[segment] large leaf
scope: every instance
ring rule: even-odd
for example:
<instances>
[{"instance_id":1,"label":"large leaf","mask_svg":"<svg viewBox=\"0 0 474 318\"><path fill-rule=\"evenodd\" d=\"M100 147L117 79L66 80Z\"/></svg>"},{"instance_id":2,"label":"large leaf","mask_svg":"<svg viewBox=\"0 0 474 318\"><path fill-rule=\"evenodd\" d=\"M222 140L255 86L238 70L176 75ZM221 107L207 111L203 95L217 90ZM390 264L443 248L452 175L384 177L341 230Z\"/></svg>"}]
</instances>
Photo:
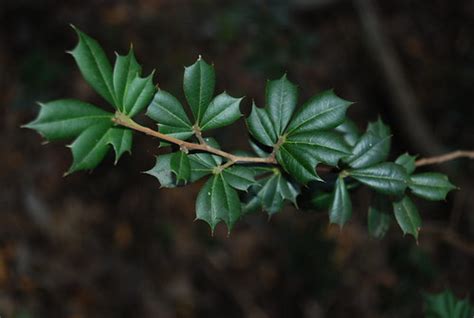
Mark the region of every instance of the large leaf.
<instances>
[{"instance_id":1,"label":"large leaf","mask_svg":"<svg viewBox=\"0 0 474 318\"><path fill-rule=\"evenodd\" d=\"M329 129L334 128L341 124L344 121L347 108L351 105L351 102L342 99L336 96L333 91L326 91L312 98L302 106L300 110L295 115L288 126L287 133L289 134L298 133L313 132L316 130Z\"/></svg>"},{"instance_id":2,"label":"large leaf","mask_svg":"<svg viewBox=\"0 0 474 318\"><path fill-rule=\"evenodd\" d=\"M113 71L113 84L116 98L118 105L117 105L120 111L125 112L123 107L126 94L130 85L137 75L141 75L141 67L138 63L136 59L132 48L131 47L129 53L125 56L117 54L115 63Z\"/></svg>"},{"instance_id":3,"label":"large leaf","mask_svg":"<svg viewBox=\"0 0 474 318\"><path fill-rule=\"evenodd\" d=\"M425 302L425 318L472 318L474 315L474 307L469 303L469 299L467 296L465 299L461 300L455 297L455 296L449 289L437 294L426 294L424 298Z\"/></svg>"},{"instance_id":4,"label":"large leaf","mask_svg":"<svg viewBox=\"0 0 474 318\"><path fill-rule=\"evenodd\" d=\"M390 226L391 221L391 217L390 213L391 207L389 201L384 197L380 195L376 195L374 202L372 202L369 208L368 215L368 230L370 235L376 239L380 239L384 237Z\"/></svg>"},{"instance_id":5,"label":"large leaf","mask_svg":"<svg viewBox=\"0 0 474 318\"><path fill-rule=\"evenodd\" d=\"M173 153L170 160L170 166L171 170L175 175L178 183L182 182L186 183L190 178L191 174L191 166L190 161L187 154L186 153L182 151L178 151L178 152Z\"/></svg>"},{"instance_id":6,"label":"large leaf","mask_svg":"<svg viewBox=\"0 0 474 318\"><path fill-rule=\"evenodd\" d=\"M314 156L308 155L302 147L292 144L283 143L279 148L277 154L277 160L286 171L297 180L301 183L305 184L310 181L315 180L322 180L317 174L315 168L319 162Z\"/></svg>"},{"instance_id":7,"label":"large leaf","mask_svg":"<svg viewBox=\"0 0 474 318\"><path fill-rule=\"evenodd\" d=\"M229 233L235 223L241 217L241 206L238 195L236 190L229 185L223 174L219 173L219 174L214 175L208 180L199 193L196 202L196 218L207 222L211 228L212 233L213 232L217 224L222 221L227 225Z\"/></svg>"},{"instance_id":8,"label":"large leaf","mask_svg":"<svg viewBox=\"0 0 474 318\"><path fill-rule=\"evenodd\" d=\"M128 86L125 92L123 104L123 112L131 117L135 116L137 114L145 108L150 102L155 92L155 87L152 81L153 73L146 78L142 78L138 75L134 78Z\"/></svg>"},{"instance_id":9,"label":"large leaf","mask_svg":"<svg viewBox=\"0 0 474 318\"><path fill-rule=\"evenodd\" d=\"M314 157L317 161L336 166L341 158L351 155L351 149L340 134L332 131L319 131L321 132L305 133L294 135L290 135L285 141L284 146L291 145L298 148L303 156Z\"/></svg>"},{"instance_id":10,"label":"large leaf","mask_svg":"<svg viewBox=\"0 0 474 318\"><path fill-rule=\"evenodd\" d=\"M267 146L273 146L277 141L278 137L270 117L266 108L259 108L253 103L252 111L250 115L246 120L249 130L250 134L259 142Z\"/></svg>"},{"instance_id":11,"label":"large leaf","mask_svg":"<svg viewBox=\"0 0 474 318\"><path fill-rule=\"evenodd\" d=\"M407 153L405 153L401 155L395 160L395 163L400 165L404 167L407 173L410 175L415 171L416 167L415 160L416 162L416 156L412 156Z\"/></svg>"},{"instance_id":12,"label":"large leaf","mask_svg":"<svg viewBox=\"0 0 474 318\"><path fill-rule=\"evenodd\" d=\"M415 205L409 197L406 196L401 200L393 203L394 214L397 221L404 234L410 234L414 236L417 241L418 238L418 234L421 227L421 219L417 209Z\"/></svg>"},{"instance_id":13,"label":"large leaf","mask_svg":"<svg viewBox=\"0 0 474 318\"><path fill-rule=\"evenodd\" d=\"M298 94L296 85L292 84L287 78L285 73L279 80L268 81L266 88L266 103L269 116L273 123L275 132L278 136L282 134L287 126L294 111L296 106Z\"/></svg>"},{"instance_id":14,"label":"large leaf","mask_svg":"<svg viewBox=\"0 0 474 318\"><path fill-rule=\"evenodd\" d=\"M197 61L192 65L185 68L183 85L185 96L190 106L195 119L199 125L203 116L213 96L215 85L215 74L213 66L207 64L200 56Z\"/></svg>"},{"instance_id":15,"label":"large leaf","mask_svg":"<svg viewBox=\"0 0 474 318\"><path fill-rule=\"evenodd\" d=\"M447 176L440 173L429 172L427 173L422 173L411 176L408 185L411 191L416 195L422 198L435 201L440 200L444 200L448 192L456 188L449 180Z\"/></svg>"},{"instance_id":16,"label":"large leaf","mask_svg":"<svg viewBox=\"0 0 474 318\"><path fill-rule=\"evenodd\" d=\"M390 149L390 136L381 137L376 134L372 132L366 132L359 140L354 147L352 151L353 155L346 160L352 168L365 168L370 166L381 162L387 159Z\"/></svg>"},{"instance_id":17,"label":"large leaf","mask_svg":"<svg viewBox=\"0 0 474 318\"><path fill-rule=\"evenodd\" d=\"M353 178L383 194L392 195L402 195L407 187L408 180L408 176L404 168L400 165L388 162L378 164L367 168L350 170L349 173Z\"/></svg>"},{"instance_id":18,"label":"large leaf","mask_svg":"<svg viewBox=\"0 0 474 318\"><path fill-rule=\"evenodd\" d=\"M112 67L103 50L96 40L90 37L78 29L73 27L77 33L79 41L76 47L70 52L74 58L84 78L95 90L99 94L113 106L117 107L119 104L116 99L115 94L112 75Z\"/></svg>"},{"instance_id":19,"label":"large leaf","mask_svg":"<svg viewBox=\"0 0 474 318\"><path fill-rule=\"evenodd\" d=\"M158 90L155 95L149 107L148 107L146 115L154 120L158 122L159 130L161 132L183 140L187 139L193 135L193 130L192 125L181 104L174 96L163 90Z\"/></svg>"},{"instance_id":20,"label":"large leaf","mask_svg":"<svg viewBox=\"0 0 474 318\"><path fill-rule=\"evenodd\" d=\"M239 106L242 98L235 98L231 96L224 92L213 99L205 111L200 122L200 127L202 131L205 131L211 129L223 127L231 124L235 121L242 116Z\"/></svg>"},{"instance_id":21,"label":"large leaf","mask_svg":"<svg viewBox=\"0 0 474 318\"><path fill-rule=\"evenodd\" d=\"M32 122L24 126L37 131L48 140L55 140L66 139L76 137L87 128L100 123L111 124L112 114L102 110L90 104L76 100L68 99L63 100L58 100L42 104L37 118Z\"/></svg>"},{"instance_id":22,"label":"large leaf","mask_svg":"<svg viewBox=\"0 0 474 318\"><path fill-rule=\"evenodd\" d=\"M352 206L349 194L344 181L345 178L339 177L336 182L333 200L329 212L329 218L331 223L337 224L342 228L345 223L349 220L352 214Z\"/></svg>"}]
</instances>

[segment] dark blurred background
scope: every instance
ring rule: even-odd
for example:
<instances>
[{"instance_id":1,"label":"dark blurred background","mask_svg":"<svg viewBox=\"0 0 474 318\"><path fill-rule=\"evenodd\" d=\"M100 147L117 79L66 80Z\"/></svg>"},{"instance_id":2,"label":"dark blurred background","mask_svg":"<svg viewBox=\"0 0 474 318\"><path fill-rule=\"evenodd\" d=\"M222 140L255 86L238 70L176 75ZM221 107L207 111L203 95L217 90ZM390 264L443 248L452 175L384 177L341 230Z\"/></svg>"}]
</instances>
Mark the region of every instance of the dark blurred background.
<instances>
[{"instance_id":1,"label":"dark blurred background","mask_svg":"<svg viewBox=\"0 0 474 318\"><path fill-rule=\"evenodd\" d=\"M0 5L0 310L1 318L71 317L348 317L422 317L422 293L451 288L459 297L474 293L474 185L474 161L463 160L428 168L447 173L460 190L451 193L445 203L417 202L424 221L418 245L394 224L386 237L379 241L368 238L366 220L369 195L365 189L354 193L354 217L342 230L328 225L327 211L297 210L290 206L270 220L262 213L244 218L227 239L226 230L220 227L213 238L206 223L194 222L194 201L201 183L178 189L160 189L157 180L140 172L151 168L159 151L157 141L136 134L132 156L126 155L115 168L111 154L94 172L61 177L71 162L70 151L58 143L43 145L40 136L19 126L33 119L39 109L35 102L73 96L103 106L104 102L84 83L71 57L64 52L74 47L77 38L68 25L72 23L99 40L111 59L114 51L125 53L131 41L146 72L157 68L156 79L160 86L182 98L182 66L192 64L199 54L216 65L218 91L226 90L234 96L247 95L242 108L247 115L252 99L262 106L265 82L287 72L291 80L299 84L301 101L324 89L333 88L345 99L356 101L348 113L362 129L379 115L391 126L394 133L392 159L405 150L423 157L457 149L474 149L474 1L441 1L400 0L370 1L365 0L219 1L201 0L75 1L1 0ZM228 149L248 149L243 121L212 133ZM144 116L138 119L152 126Z\"/></svg>"}]
</instances>

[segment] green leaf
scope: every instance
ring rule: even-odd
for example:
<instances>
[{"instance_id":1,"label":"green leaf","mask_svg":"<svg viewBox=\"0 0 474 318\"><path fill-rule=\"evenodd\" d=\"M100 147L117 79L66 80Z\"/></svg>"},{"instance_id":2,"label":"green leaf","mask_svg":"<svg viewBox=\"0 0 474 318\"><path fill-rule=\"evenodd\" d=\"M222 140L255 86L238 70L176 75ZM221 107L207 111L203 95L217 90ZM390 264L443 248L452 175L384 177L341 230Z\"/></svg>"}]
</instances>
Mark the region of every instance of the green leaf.
<instances>
[{"instance_id":1,"label":"green leaf","mask_svg":"<svg viewBox=\"0 0 474 318\"><path fill-rule=\"evenodd\" d=\"M256 140L264 145L272 147L276 143L278 138L267 110L263 108L259 108L253 103L252 110L250 115L246 120L248 128L250 133Z\"/></svg>"},{"instance_id":2,"label":"green leaf","mask_svg":"<svg viewBox=\"0 0 474 318\"><path fill-rule=\"evenodd\" d=\"M343 178L339 177L336 182L333 201L329 211L329 215L330 223L334 223L339 225L342 228L345 223L349 220L352 214L352 206L349 194L347 189Z\"/></svg>"},{"instance_id":3,"label":"green leaf","mask_svg":"<svg viewBox=\"0 0 474 318\"><path fill-rule=\"evenodd\" d=\"M390 149L390 136L386 136L382 137L373 132L368 131L363 135L354 147L352 151L353 155L347 158L346 162L353 168L365 168L370 166L381 162L387 159Z\"/></svg>"},{"instance_id":4,"label":"green leaf","mask_svg":"<svg viewBox=\"0 0 474 318\"><path fill-rule=\"evenodd\" d=\"M293 177L301 183L305 184L313 180L322 180L317 174L315 168L319 161L313 156L308 155L302 148L297 145L291 144L283 143L279 148L277 152L277 160L286 171Z\"/></svg>"},{"instance_id":5,"label":"green leaf","mask_svg":"<svg viewBox=\"0 0 474 318\"><path fill-rule=\"evenodd\" d=\"M282 134L286 128L296 107L298 95L297 86L291 83L284 74L279 80L268 81L266 88L266 101L268 114L273 123L275 132L278 136Z\"/></svg>"},{"instance_id":6,"label":"green leaf","mask_svg":"<svg viewBox=\"0 0 474 318\"><path fill-rule=\"evenodd\" d=\"M213 66L208 64L199 56L198 60L192 65L185 68L183 84L185 96L190 106L197 123L200 124L203 116L213 96L215 85L215 74Z\"/></svg>"},{"instance_id":7,"label":"green leaf","mask_svg":"<svg viewBox=\"0 0 474 318\"><path fill-rule=\"evenodd\" d=\"M455 297L455 296L450 290L446 290L437 294L425 294L424 298L425 304L425 308L426 318L472 318L474 314L474 310L473 306L469 303L469 299L467 296L465 299L461 300Z\"/></svg>"},{"instance_id":8,"label":"green leaf","mask_svg":"<svg viewBox=\"0 0 474 318\"><path fill-rule=\"evenodd\" d=\"M265 151L262 146L256 143L252 140L249 140L249 143L253 151L257 156L262 157L268 157L270 154L270 152Z\"/></svg>"},{"instance_id":9,"label":"green leaf","mask_svg":"<svg viewBox=\"0 0 474 318\"><path fill-rule=\"evenodd\" d=\"M223 176L232 187L238 190L246 191L250 186L256 183L255 178L255 171L249 167L243 166L233 166L222 171Z\"/></svg>"},{"instance_id":10,"label":"green leaf","mask_svg":"<svg viewBox=\"0 0 474 318\"><path fill-rule=\"evenodd\" d=\"M336 131L342 133L343 137L347 144L348 144L352 147L356 144L360 137L360 133L359 130L356 125L353 121L347 118L346 118L344 122L335 128Z\"/></svg>"},{"instance_id":11,"label":"green leaf","mask_svg":"<svg viewBox=\"0 0 474 318\"><path fill-rule=\"evenodd\" d=\"M413 175L410 177L408 186L413 193L418 196L425 199L434 201L445 200L447 193L456 188L449 180L447 176L440 173L430 172Z\"/></svg>"},{"instance_id":12,"label":"green leaf","mask_svg":"<svg viewBox=\"0 0 474 318\"><path fill-rule=\"evenodd\" d=\"M324 210L330 209L331 206L334 199L334 192L333 192L316 191L312 196L311 201L312 206L317 209Z\"/></svg>"},{"instance_id":13,"label":"green leaf","mask_svg":"<svg viewBox=\"0 0 474 318\"><path fill-rule=\"evenodd\" d=\"M216 225L222 221L227 225L229 234L235 222L241 217L241 206L238 195L236 190L229 185L223 174L216 174L211 177L202 188L198 195L196 203L196 218L207 222L211 228L213 233Z\"/></svg>"},{"instance_id":14,"label":"green leaf","mask_svg":"<svg viewBox=\"0 0 474 318\"><path fill-rule=\"evenodd\" d=\"M415 205L412 201L408 196L404 196L402 200L393 203L394 214L397 221L404 234L410 234L414 236L417 241L418 239L418 234L421 227L421 219L417 209Z\"/></svg>"},{"instance_id":15,"label":"green leaf","mask_svg":"<svg viewBox=\"0 0 474 318\"><path fill-rule=\"evenodd\" d=\"M384 124L380 117L379 117L377 121L369 123L367 129L368 132L372 132L373 133L381 138L383 138L391 135L391 132L390 127Z\"/></svg>"},{"instance_id":16,"label":"green leaf","mask_svg":"<svg viewBox=\"0 0 474 318\"><path fill-rule=\"evenodd\" d=\"M384 237L390 226L391 221L390 208L391 208L388 200L378 194L375 198L374 202L370 205L368 213L368 230L370 235L376 239L380 239Z\"/></svg>"},{"instance_id":17,"label":"green leaf","mask_svg":"<svg viewBox=\"0 0 474 318\"><path fill-rule=\"evenodd\" d=\"M351 149L339 133L331 131L318 131L320 132L309 133L305 133L294 135L290 135L285 141L283 145L291 145L298 148L302 155L315 158L318 162L322 162L336 167L341 158L351 155Z\"/></svg>"},{"instance_id":18,"label":"green leaf","mask_svg":"<svg viewBox=\"0 0 474 318\"><path fill-rule=\"evenodd\" d=\"M123 153L127 152L131 155L132 139L132 132L130 129L122 128L110 128L108 132L108 144L111 144L114 150L115 154L115 163L116 165Z\"/></svg>"},{"instance_id":19,"label":"green leaf","mask_svg":"<svg viewBox=\"0 0 474 318\"><path fill-rule=\"evenodd\" d=\"M119 103L116 100L112 76L112 67L103 50L96 40L90 37L73 26L73 27L77 34L79 39L77 46L70 52L74 58L84 78L95 90L99 94L113 106L118 107Z\"/></svg>"},{"instance_id":20,"label":"green leaf","mask_svg":"<svg viewBox=\"0 0 474 318\"><path fill-rule=\"evenodd\" d=\"M153 168L145 172L145 173L155 177L160 183L161 187L169 188L173 188L177 186L176 179L175 175L171 172L171 165L170 163L172 154L161 155L156 157L156 162Z\"/></svg>"},{"instance_id":21,"label":"green leaf","mask_svg":"<svg viewBox=\"0 0 474 318\"><path fill-rule=\"evenodd\" d=\"M395 160L395 163L400 165L404 167L408 174L410 175L415 171L416 167L415 163L416 159L416 156L412 156L407 153L405 153L401 155Z\"/></svg>"},{"instance_id":22,"label":"green leaf","mask_svg":"<svg viewBox=\"0 0 474 318\"><path fill-rule=\"evenodd\" d=\"M36 119L23 127L36 130L48 140L55 140L66 139L76 137L87 128L94 125L102 123L112 123L111 121L113 114L104 111L90 104L76 100L68 99L48 102L40 105L40 111Z\"/></svg>"},{"instance_id":23,"label":"green leaf","mask_svg":"<svg viewBox=\"0 0 474 318\"><path fill-rule=\"evenodd\" d=\"M70 146L73 156L73 163L67 174L77 171L91 169L97 166L104 158L108 150L109 136L108 134L112 124L111 122L104 124L98 124L91 126L84 130Z\"/></svg>"},{"instance_id":24,"label":"green leaf","mask_svg":"<svg viewBox=\"0 0 474 318\"><path fill-rule=\"evenodd\" d=\"M287 133L292 134L308 132L313 132L316 130L323 130L334 128L341 124L345 119L345 114L347 109L351 104L351 102L342 99L336 96L333 91L326 91L312 98L302 106L300 110L295 115L288 126Z\"/></svg>"},{"instance_id":25,"label":"green leaf","mask_svg":"<svg viewBox=\"0 0 474 318\"><path fill-rule=\"evenodd\" d=\"M200 127L202 131L205 131L211 129L223 127L231 124L242 116L239 106L242 98L235 98L231 96L224 92L213 99L205 111L200 122Z\"/></svg>"},{"instance_id":26,"label":"green leaf","mask_svg":"<svg viewBox=\"0 0 474 318\"><path fill-rule=\"evenodd\" d=\"M123 106L123 112L131 117L135 116L137 114L145 108L149 104L152 99L156 89L152 82L153 74L152 72L148 77L142 78L138 75L134 78L128 86L125 92Z\"/></svg>"},{"instance_id":27,"label":"green leaf","mask_svg":"<svg viewBox=\"0 0 474 318\"><path fill-rule=\"evenodd\" d=\"M126 93L130 85L137 75L141 75L141 67L138 63L135 57L132 47L131 47L128 54L125 56L117 54L115 63L113 71L113 83L115 94L117 100L119 111L125 112L123 107L125 99Z\"/></svg>"},{"instance_id":28,"label":"green leaf","mask_svg":"<svg viewBox=\"0 0 474 318\"><path fill-rule=\"evenodd\" d=\"M159 131L163 133L182 140L186 140L193 135L193 130L192 125L181 104L174 96L163 90L158 90L155 95L149 107L148 107L146 115L154 120L158 122Z\"/></svg>"},{"instance_id":29,"label":"green leaf","mask_svg":"<svg viewBox=\"0 0 474 318\"><path fill-rule=\"evenodd\" d=\"M408 176L404 168L400 165L388 162L384 162L367 168L351 170L349 171L349 175L355 179L381 193L389 195L402 195L407 187L408 180Z\"/></svg>"},{"instance_id":30,"label":"green leaf","mask_svg":"<svg viewBox=\"0 0 474 318\"><path fill-rule=\"evenodd\" d=\"M176 176L178 183L182 182L186 183L190 178L191 172L191 168L190 161L187 154L182 151L180 151L173 153L170 160L170 164L171 170Z\"/></svg>"}]
</instances>

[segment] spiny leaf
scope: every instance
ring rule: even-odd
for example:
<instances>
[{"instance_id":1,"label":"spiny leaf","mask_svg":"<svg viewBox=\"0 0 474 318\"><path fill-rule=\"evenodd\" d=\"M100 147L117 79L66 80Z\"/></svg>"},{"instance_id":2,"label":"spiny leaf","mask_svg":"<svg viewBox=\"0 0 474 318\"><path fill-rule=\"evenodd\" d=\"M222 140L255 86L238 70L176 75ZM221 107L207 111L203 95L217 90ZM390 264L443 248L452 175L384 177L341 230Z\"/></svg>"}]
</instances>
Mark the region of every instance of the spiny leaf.
<instances>
[{"instance_id":1,"label":"spiny leaf","mask_svg":"<svg viewBox=\"0 0 474 318\"><path fill-rule=\"evenodd\" d=\"M346 142L352 147L357 143L360 137L360 133L359 130L356 125L353 121L347 118L346 118L343 123L336 127L335 130L343 134L343 137Z\"/></svg>"},{"instance_id":2,"label":"spiny leaf","mask_svg":"<svg viewBox=\"0 0 474 318\"><path fill-rule=\"evenodd\" d=\"M235 223L241 217L241 205L238 196L237 191L230 186L222 174L214 175L208 180L199 193L196 202L196 218L207 222L211 228L211 232L214 232L216 226L221 220L227 225L229 233Z\"/></svg>"},{"instance_id":3,"label":"spiny leaf","mask_svg":"<svg viewBox=\"0 0 474 318\"><path fill-rule=\"evenodd\" d=\"M418 239L418 235L421 225L421 219L417 209L415 205L412 201L408 196L404 196L402 200L393 203L394 214L397 221L404 234L410 234L414 236L417 241Z\"/></svg>"},{"instance_id":4,"label":"spiny leaf","mask_svg":"<svg viewBox=\"0 0 474 318\"><path fill-rule=\"evenodd\" d=\"M354 147L352 151L353 155L346 159L346 162L353 168L365 168L370 166L381 162L387 159L390 149L390 135L383 136L371 131L367 131L359 140Z\"/></svg>"},{"instance_id":5,"label":"spiny leaf","mask_svg":"<svg viewBox=\"0 0 474 318\"><path fill-rule=\"evenodd\" d=\"M416 156L412 156L407 153L405 153L401 155L395 160L395 163L400 165L404 167L408 174L410 175L415 171L416 167L415 160L416 162Z\"/></svg>"},{"instance_id":6,"label":"spiny leaf","mask_svg":"<svg viewBox=\"0 0 474 318\"><path fill-rule=\"evenodd\" d=\"M175 175L171 172L171 165L170 163L172 154L161 155L156 157L156 162L153 168L145 172L145 173L155 177L160 183L161 187L169 188L173 188L177 186L176 179Z\"/></svg>"},{"instance_id":7,"label":"spiny leaf","mask_svg":"<svg viewBox=\"0 0 474 318\"><path fill-rule=\"evenodd\" d=\"M409 180L409 187L413 194L425 199L434 201L443 200L445 199L448 192L456 188L449 180L447 176L443 174L439 173L431 172L426 173L422 173L411 176Z\"/></svg>"},{"instance_id":8,"label":"spiny leaf","mask_svg":"<svg viewBox=\"0 0 474 318\"><path fill-rule=\"evenodd\" d=\"M287 130L287 134L292 134L308 132L312 132L316 130L330 129L338 126L344 121L347 108L351 105L351 102L342 99L336 96L333 91L326 91L312 98L302 106L300 110L295 115L290 122Z\"/></svg>"},{"instance_id":9,"label":"spiny leaf","mask_svg":"<svg viewBox=\"0 0 474 318\"><path fill-rule=\"evenodd\" d=\"M155 92L155 87L152 81L153 73L146 78L142 78L137 74L136 76L127 87L124 97L123 106L123 112L131 117L133 117L145 108L150 102Z\"/></svg>"},{"instance_id":10,"label":"spiny leaf","mask_svg":"<svg viewBox=\"0 0 474 318\"><path fill-rule=\"evenodd\" d=\"M102 123L110 123L113 115L90 104L76 100L67 99L40 104L40 111L36 119L23 127L36 130L48 140L55 140L66 139L76 137L87 128L94 125Z\"/></svg>"},{"instance_id":11,"label":"spiny leaf","mask_svg":"<svg viewBox=\"0 0 474 318\"><path fill-rule=\"evenodd\" d=\"M128 54L124 56L117 54L115 63L113 71L113 83L115 94L117 101L119 110L124 112L124 98L128 89L128 88L136 76L141 74L141 67L138 63L135 57L132 46Z\"/></svg>"},{"instance_id":12,"label":"spiny leaf","mask_svg":"<svg viewBox=\"0 0 474 318\"><path fill-rule=\"evenodd\" d=\"M190 178L191 172L191 168L190 161L187 154L183 151L179 151L172 154L170 161L170 166L171 170L175 175L178 182L178 183L182 182L186 183Z\"/></svg>"},{"instance_id":13,"label":"spiny leaf","mask_svg":"<svg viewBox=\"0 0 474 318\"><path fill-rule=\"evenodd\" d=\"M78 29L73 27L77 34L79 39L77 46L70 52L74 58L84 78L95 90L99 94L113 106L118 107L119 103L116 100L112 76L112 67L103 50L96 40L95 40Z\"/></svg>"},{"instance_id":14,"label":"spiny leaf","mask_svg":"<svg viewBox=\"0 0 474 318\"><path fill-rule=\"evenodd\" d=\"M283 145L291 145L298 148L302 156L314 157L318 162L322 162L331 165L336 166L341 158L351 155L350 148L339 133L331 131L320 131L312 133L303 133L295 135L290 135L285 141Z\"/></svg>"},{"instance_id":15,"label":"spiny leaf","mask_svg":"<svg viewBox=\"0 0 474 318\"><path fill-rule=\"evenodd\" d=\"M278 136L282 134L286 128L295 109L298 95L297 86L291 83L284 74L279 80L268 81L266 88L266 103L269 116L273 123L274 130Z\"/></svg>"},{"instance_id":16,"label":"spiny leaf","mask_svg":"<svg viewBox=\"0 0 474 318\"><path fill-rule=\"evenodd\" d=\"M163 90L158 90L147 110L147 116L158 122L159 131L163 133L179 139L185 140L193 135L193 130L192 125L181 104L174 96Z\"/></svg>"},{"instance_id":17,"label":"spiny leaf","mask_svg":"<svg viewBox=\"0 0 474 318\"><path fill-rule=\"evenodd\" d=\"M183 85L185 96L190 106L197 123L200 124L203 116L211 100L214 93L215 83L215 74L213 66L207 64L200 56L197 61L192 65L185 68Z\"/></svg>"},{"instance_id":18,"label":"spiny leaf","mask_svg":"<svg viewBox=\"0 0 474 318\"><path fill-rule=\"evenodd\" d=\"M343 178L339 177L336 182L334 193L333 201L329 211L329 215L330 223L334 223L339 225L342 228L345 223L349 220L352 214L352 206L349 194L348 192Z\"/></svg>"},{"instance_id":19,"label":"spiny leaf","mask_svg":"<svg viewBox=\"0 0 474 318\"><path fill-rule=\"evenodd\" d=\"M241 166L233 166L222 171L223 176L232 187L238 190L246 191L250 186L256 183L255 178L255 171L249 167Z\"/></svg>"},{"instance_id":20,"label":"spiny leaf","mask_svg":"<svg viewBox=\"0 0 474 318\"><path fill-rule=\"evenodd\" d=\"M132 132L130 129L114 127L109 129L108 134L108 144L111 144L114 150L115 154L115 165L118 161L125 152L131 153L132 141Z\"/></svg>"},{"instance_id":21,"label":"spiny leaf","mask_svg":"<svg viewBox=\"0 0 474 318\"><path fill-rule=\"evenodd\" d=\"M200 122L200 127L202 131L205 131L211 129L223 127L231 124L242 116L239 106L242 98L235 98L231 96L224 92L213 99L205 111Z\"/></svg>"},{"instance_id":22,"label":"spiny leaf","mask_svg":"<svg viewBox=\"0 0 474 318\"><path fill-rule=\"evenodd\" d=\"M270 117L266 108L259 108L253 103L251 115L246 120L249 130L250 134L259 142L267 146L273 146L277 141L277 135L274 128Z\"/></svg>"},{"instance_id":23,"label":"spiny leaf","mask_svg":"<svg viewBox=\"0 0 474 318\"><path fill-rule=\"evenodd\" d=\"M389 195L402 195L407 187L408 180L408 176L405 170L402 166L389 162L385 162L366 168L350 170L349 172L350 176L364 184L369 186L378 192Z\"/></svg>"},{"instance_id":24,"label":"spiny leaf","mask_svg":"<svg viewBox=\"0 0 474 318\"><path fill-rule=\"evenodd\" d=\"M467 297L463 300L456 298L454 294L450 290L446 290L437 294L425 294L424 298L425 302L425 308L426 318L472 318L474 314L474 308L469 302L469 298Z\"/></svg>"},{"instance_id":25,"label":"spiny leaf","mask_svg":"<svg viewBox=\"0 0 474 318\"><path fill-rule=\"evenodd\" d=\"M296 145L283 143L279 148L277 154L277 160L288 173L300 182L304 184L310 181L315 180L322 180L317 174L315 168L319 162L314 156L310 156L305 153L300 147Z\"/></svg>"},{"instance_id":26,"label":"spiny leaf","mask_svg":"<svg viewBox=\"0 0 474 318\"><path fill-rule=\"evenodd\" d=\"M385 198L377 194L373 202L372 202L369 208L368 215L368 230L370 235L376 239L380 239L384 237L390 226L391 220L390 209L391 209L389 201Z\"/></svg>"}]
</instances>

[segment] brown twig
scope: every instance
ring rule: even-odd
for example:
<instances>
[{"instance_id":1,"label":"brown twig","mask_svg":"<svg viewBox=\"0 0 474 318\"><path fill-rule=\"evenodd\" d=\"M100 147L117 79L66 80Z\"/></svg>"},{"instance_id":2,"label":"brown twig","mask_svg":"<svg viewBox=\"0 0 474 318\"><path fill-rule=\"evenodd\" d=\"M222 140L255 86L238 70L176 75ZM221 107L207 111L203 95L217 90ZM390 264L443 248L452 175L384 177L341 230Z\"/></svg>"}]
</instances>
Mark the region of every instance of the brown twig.
<instances>
[{"instance_id":1,"label":"brown twig","mask_svg":"<svg viewBox=\"0 0 474 318\"><path fill-rule=\"evenodd\" d=\"M438 164L460 158L465 158L474 159L474 151L461 150L457 150L449 153L433 157L425 158L420 159L415 162L416 167L433 164Z\"/></svg>"}]
</instances>

